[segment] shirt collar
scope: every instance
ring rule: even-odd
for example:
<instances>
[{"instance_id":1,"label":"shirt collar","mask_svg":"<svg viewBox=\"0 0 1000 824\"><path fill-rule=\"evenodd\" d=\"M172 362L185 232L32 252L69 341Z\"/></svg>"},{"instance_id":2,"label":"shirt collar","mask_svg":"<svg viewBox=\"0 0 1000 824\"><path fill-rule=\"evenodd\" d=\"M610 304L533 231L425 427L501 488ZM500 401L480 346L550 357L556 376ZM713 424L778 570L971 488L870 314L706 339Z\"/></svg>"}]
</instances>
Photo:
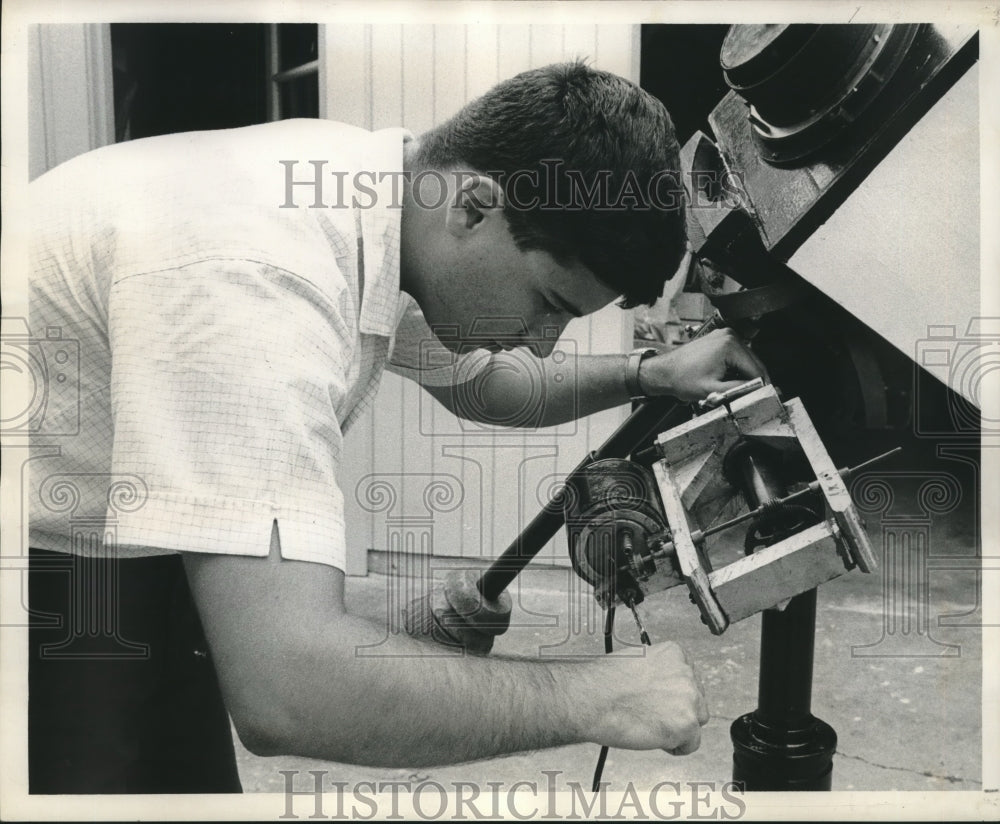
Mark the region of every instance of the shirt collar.
<instances>
[{"instance_id":1,"label":"shirt collar","mask_svg":"<svg viewBox=\"0 0 1000 824\"><path fill-rule=\"evenodd\" d=\"M361 182L365 188L374 191L373 197L363 190L358 190L358 200L365 205L371 203L370 209L359 207L363 255L364 291L359 319L360 333L392 337L396 327L400 294L400 232L402 192L403 146L413 135L405 129L394 128L376 131L367 136Z\"/></svg>"}]
</instances>

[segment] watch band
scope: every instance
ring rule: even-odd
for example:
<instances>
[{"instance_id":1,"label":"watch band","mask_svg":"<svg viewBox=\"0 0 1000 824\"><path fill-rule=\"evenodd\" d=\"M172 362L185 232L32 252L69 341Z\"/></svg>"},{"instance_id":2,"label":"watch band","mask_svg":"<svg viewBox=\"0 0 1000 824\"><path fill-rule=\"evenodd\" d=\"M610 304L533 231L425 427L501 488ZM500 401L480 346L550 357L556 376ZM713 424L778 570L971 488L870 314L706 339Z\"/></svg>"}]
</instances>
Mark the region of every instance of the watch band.
<instances>
[{"instance_id":1,"label":"watch band","mask_svg":"<svg viewBox=\"0 0 1000 824\"><path fill-rule=\"evenodd\" d=\"M640 387L639 378L640 363L646 358L655 355L659 351L654 348L638 348L628 354L625 365L625 386L631 400L636 401L645 401L647 397Z\"/></svg>"}]
</instances>

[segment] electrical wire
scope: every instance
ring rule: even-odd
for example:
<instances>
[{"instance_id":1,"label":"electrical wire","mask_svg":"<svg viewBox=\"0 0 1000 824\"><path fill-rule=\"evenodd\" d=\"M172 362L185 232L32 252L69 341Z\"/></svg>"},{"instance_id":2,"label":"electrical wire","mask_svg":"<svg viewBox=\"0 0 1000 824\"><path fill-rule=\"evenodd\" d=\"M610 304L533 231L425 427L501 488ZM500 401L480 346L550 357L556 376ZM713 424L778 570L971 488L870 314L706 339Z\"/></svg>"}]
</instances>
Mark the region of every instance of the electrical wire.
<instances>
[{"instance_id":1,"label":"electrical wire","mask_svg":"<svg viewBox=\"0 0 1000 824\"><path fill-rule=\"evenodd\" d=\"M615 612L615 606L612 602L605 611L604 636L604 646L605 654L610 654L613 650L613 631ZM596 765L592 783L592 792L598 792L600 787L600 781L609 750L607 745L601 747Z\"/></svg>"},{"instance_id":2,"label":"electrical wire","mask_svg":"<svg viewBox=\"0 0 1000 824\"><path fill-rule=\"evenodd\" d=\"M604 644L605 654L610 654L613 650L613 632L615 613L615 606L612 602L605 612L604 635ZM600 782L609 751L609 747L605 745L601 748L595 768L592 784L592 792L598 792L600 788ZM640 634L640 640L643 645L651 646L651 641L649 636L642 624L636 611L634 599L630 597L626 602L634 618Z\"/></svg>"},{"instance_id":3,"label":"electrical wire","mask_svg":"<svg viewBox=\"0 0 1000 824\"><path fill-rule=\"evenodd\" d=\"M606 611L604 630L604 644L605 654L609 654L613 652L613 630L615 615L615 605L611 604Z\"/></svg>"}]
</instances>

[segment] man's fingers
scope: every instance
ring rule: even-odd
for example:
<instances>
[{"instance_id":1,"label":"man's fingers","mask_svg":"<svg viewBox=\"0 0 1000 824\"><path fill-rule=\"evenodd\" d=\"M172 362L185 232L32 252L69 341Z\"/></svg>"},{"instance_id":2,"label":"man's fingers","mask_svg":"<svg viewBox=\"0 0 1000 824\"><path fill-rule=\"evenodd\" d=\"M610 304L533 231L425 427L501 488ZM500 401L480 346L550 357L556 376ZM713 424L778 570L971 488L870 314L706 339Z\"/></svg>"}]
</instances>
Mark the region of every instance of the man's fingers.
<instances>
[{"instance_id":1,"label":"man's fingers","mask_svg":"<svg viewBox=\"0 0 1000 824\"><path fill-rule=\"evenodd\" d=\"M696 705L696 712L698 721L701 726L707 724L710 719L710 713L708 707L707 699L704 691L701 686L700 679L695 678L698 682L698 697Z\"/></svg>"},{"instance_id":2,"label":"man's fingers","mask_svg":"<svg viewBox=\"0 0 1000 824\"><path fill-rule=\"evenodd\" d=\"M748 382L742 379L740 380L736 380L720 381L712 385L712 386L706 394L706 398L709 394L718 393L723 393L741 386Z\"/></svg>"},{"instance_id":3,"label":"man's fingers","mask_svg":"<svg viewBox=\"0 0 1000 824\"><path fill-rule=\"evenodd\" d=\"M690 673L691 685L695 692L695 708L697 720L700 725L706 724L710 717L703 683L698 671L685 648L672 642L668 642L657 646L659 654L679 659L683 667ZM665 663L670 666L669 662Z\"/></svg>"},{"instance_id":4,"label":"man's fingers","mask_svg":"<svg viewBox=\"0 0 1000 824\"><path fill-rule=\"evenodd\" d=\"M769 382L768 372L762 361L744 344L734 334L731 338L733 342L727 349L725 359L726 365L732 370L739 372L748 379L759 377L764 378L765 382Z\"/></svg>"},{"instance_id":5,"label":"man's fingers","mask_svg":"<svg viewBox=\"0 0 1000 824\"><path fill-rule=\"evenodd\" d=\"M695 692L693 708L698 725L703 726L707 723L710 717L705 692L702 686L701 680L696 671L692 667L692 686Z\"/></svg>"},{"instance_id":6,"label":"man's fingers","mask_svg":"<svg viewBox=\"0 0 1000 824\"><path fill-rule=\"evenodd\" d=\"M675 654L680 656L681 659L684 664L690 665L689 654L686 648L676 643L672 643L672 648Z\"/></svg>"},{"instance_id":7,"label":"man's fingers","mask_svg":"<svg viewBox=\"0 0 1000 824\"><path fill-rule=\"evenodd\" d=\"M673 748L667 748L665 751L675 756L688 755L696 751L700 746L701 738L700 727L695 726L692 730L683 743Z\"/></svg>"}]
</instances>

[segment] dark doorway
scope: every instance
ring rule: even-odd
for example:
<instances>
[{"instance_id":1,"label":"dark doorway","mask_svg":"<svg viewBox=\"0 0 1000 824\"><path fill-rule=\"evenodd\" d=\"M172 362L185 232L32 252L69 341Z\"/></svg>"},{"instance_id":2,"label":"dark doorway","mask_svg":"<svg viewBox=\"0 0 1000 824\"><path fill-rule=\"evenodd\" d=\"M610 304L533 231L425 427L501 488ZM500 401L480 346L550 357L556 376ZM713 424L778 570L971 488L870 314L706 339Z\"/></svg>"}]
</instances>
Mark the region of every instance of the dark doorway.
<instances>
[{"instance_id":1,"label":"dark doorway","mask_svg":"<svg viewBox=\"0 0 1000 824\"><path fill-rule=\"evenodd\" d=\"M111 24L111 35L113 56L116 142L175 132L236 127L264 122L268 119L267 92L269 82L267 52L268 26L261 24Z\"/></svg>"},{"instance_id":2,"label":"dark doorway","mask_svg":"<svg viewBox=\"0 0 1000 824\"><path fill-rule=\"evenodd\" d=\"M728 91L719 62L720 48L730 25L660 25L641 26L641 51L640 86L663 102L672 117L681 145L697 130L707 130L707 116Z\"/></svg>"}]
</instances>

